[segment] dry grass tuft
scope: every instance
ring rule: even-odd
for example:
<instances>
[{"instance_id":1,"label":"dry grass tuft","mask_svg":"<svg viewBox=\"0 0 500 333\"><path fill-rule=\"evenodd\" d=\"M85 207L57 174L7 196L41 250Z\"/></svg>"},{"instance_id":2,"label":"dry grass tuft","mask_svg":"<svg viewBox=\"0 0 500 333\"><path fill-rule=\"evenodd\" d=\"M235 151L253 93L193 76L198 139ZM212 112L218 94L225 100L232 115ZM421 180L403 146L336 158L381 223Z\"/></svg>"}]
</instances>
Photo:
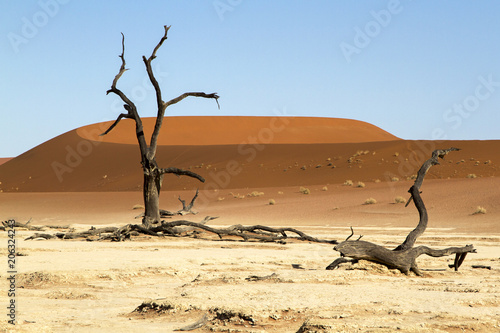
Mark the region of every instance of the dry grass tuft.
<instances>
[{"instance_id":1,"label":"dry grass tuft","mask_svg":"<svg viewBox=\"0 0 500 333\"><path fill-rule=\"evenodd\" d=\"M322 191L328 191L328 187L326 186L325 185L322 189Z\"/></svg>"},{"instance_id":2,"label":"dry grass tuft","mask_svg":"<svg viewBox=\"0 0 500 333\"><path fill-rule=\"evenodd\" d=\"M406 199L405 198L401 196L397 196L394 200L396 204L401 203L406 203Z\"/></svg>"},{"instance_id":3,"label":"dry grass tuft","mask_svg":"<svg viewBox=\"0 0 500 333\"><path fill-rule=\"evenodd\" d=\"M346 180L344 183L345 186L352 186L353 185L353 181L351 180Z\"/></svg>"},{"instance_id":4,"label":"dry grass tuft","mask_svg":"<svg viewBox=\"0 0 500 333\"><path fill-rule=\"evenodd\" d=\"M359 181L356 186L356 187L360 188L364 188L366 185L362 182Z\"/></svg>"},{"instance_id":5,"label":"dry grass tuft","mask_svg":"<svg viewBox=\"0 0 500 333\"><path fill-rule=\"evenodd\" d=\"M275 205L276 203L274 199L270 199L269 201L269 205Z\"/></svg>"},{"instance_id":6,"label":"dry grass tuft","mask_svg":"<svg viewBox=\"0 0 500 333\"><path fill-rule=\"evenodd\" d=\"M240 195L239 193L237 194L232 193L234 192L230 192L230 195L234 197L232 198L240 199L244 199L245 197L245 195Z\"/></svg>"},{"instance_id":7,"label":"dry grass tuft","mask_svg":"<svg viewBox=\"0 0 500 333\"><path fill-rule=\"evenodd\" d=\"M300 187L300 193L305 194L310 194L310 190L308 188Z\"/></svg>"},{"instance_id":8,"label":"dry grass tuft","mask_svg":"<svg viewBox=\"0 0 500 333\"><path fill-rule=\"evenodd\" d=\"M476 174L469 174L465 177L468 178L472 179L477 178Z\"/></svg>"},{"instance_id":9,"label":"dry grass tuft","mask_svg":"<svg viewBox=\"0 0 500 333\"><path fill-rule=\"evenodd\" d=\"M399 180L399 178L397 177L392 177L391 180L393 182L398 182Z\"/></svg>"},{"instance_id":10,"label":"dry grass tuft","mask_svg":"<svg viewBox=\"0 0 500 333\"><path fill-rule=\"evenodd\" d=\"M254 191L246 195L249 197L259 197L264 195L264 192Z\"/></svg>"},{"instance_id":11,"label":"dry grass tuft","mask_svg":"<svg viewBox=\"0 0 500 333\"><path fill-rule=\"evenodd\" d=\"M369 198L365 200L364 205L376 204L377 203L376 199L372 198Z\"/></svg>"},{"instance_id":12,"label":"dry grass tuft","mask_svg":"<svg viewBox=\"0 0 500 333\"><path fill-rule=\"evenodd\" d=\"M473 212L472 215L482 214L486 214L487 211L486 210L484 207L479 206L475 209L477 210Z\"/></svg>"}]
</instances>

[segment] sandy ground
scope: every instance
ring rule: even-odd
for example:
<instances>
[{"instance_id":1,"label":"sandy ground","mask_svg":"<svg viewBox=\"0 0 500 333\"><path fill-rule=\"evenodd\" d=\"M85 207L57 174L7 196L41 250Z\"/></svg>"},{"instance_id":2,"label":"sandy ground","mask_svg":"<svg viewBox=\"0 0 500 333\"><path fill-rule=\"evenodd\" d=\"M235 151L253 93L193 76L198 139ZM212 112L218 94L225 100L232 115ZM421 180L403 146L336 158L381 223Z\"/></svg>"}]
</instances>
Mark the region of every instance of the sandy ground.
<instances>
[{"instance_id":1,"label":"sandy ground","mask_svg":"<svg viewBox=\"0 0 500 333\"><path fill-rule=\"evenodd\" d=\"M424 182L422 195L430 214L429 228L417 243L437 248L474 244L479 253L469 255L458 272L447 268L455 256L436 258L422 256L418 258L419 267L427 270L424 277L407 276L379 265L363 262L354 265L346 264L333 271L324 270L337 256L331 245L292 241L283 244L179 238L162 239L146 237L120 243L51 240L41 241L24 241L33 231L16 230L17 251L16 300L18 325L14 329L2 318L0 329L6 331L39 332L169 332L195 322L206 314L209 322L198 332L297 332L305 322L311 332L496 332L500 329L500 243L499 177L470 179L430 180ZM211 223L216 226L240 223L291 226L321 238L343 240L349 233L348 227L353 225L356 235L364 235L363 239L391 248L401 243L419 219L415 208L393 203L396 196L408 197L409 181L394 183L366 183L364 188L337 185L311 186L309 195L301 194L298 187L247 189L201 193L197 216L189 216L189 220L198 221L205 215L221 217ZM0 193L1 219L15 218L22 223L30 218L35 225L71 225L77 229L88 229L89 225L120 225L140 222L133 218L141 212L131 208L141 202L141 192L95 193ZM161 206L172 210L180 208L176 192L164 192ZM477 206L484 206L488 213L472 215ZM378 200L374 205L362 205L369 196ZM0 297L1 304L9 304L7 295L4 291ZM7 245L7 233L0 231L1 243ZM491 269L472 269L472 265L489 265ZM1 278L6 287L7 272L2 270ZM7 248L3 245L0 252L7 260ZM179 193L188 200L193 191ZM264 193L255 197L246 195L255 191ZM268 205L270 199L275 199L276 205ZM255 276L266 278L253 282Z\"/></svg>"}]
</instances>

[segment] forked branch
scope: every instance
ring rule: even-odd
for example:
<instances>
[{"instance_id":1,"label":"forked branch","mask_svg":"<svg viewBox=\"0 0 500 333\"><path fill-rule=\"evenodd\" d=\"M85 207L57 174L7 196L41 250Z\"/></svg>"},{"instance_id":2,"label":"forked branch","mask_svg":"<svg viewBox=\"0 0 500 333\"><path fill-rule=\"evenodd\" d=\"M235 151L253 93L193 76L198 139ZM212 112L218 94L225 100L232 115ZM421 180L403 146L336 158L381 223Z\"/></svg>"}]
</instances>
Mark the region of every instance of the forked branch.
<instances>
[{"instance_id":1,"label":"forked branch","mask_svg":"<svg viewBox=\"0 0 500 333\"><path fill-rule=\"evenodd\" d=\"M120 114L113 124L104 132L100 135L106 135L118 124L121 119L125 118L134 119L136 124L136 134L142 155L147 152L147 144L144 137L143 127L141 118L140 118L135 105L121 90L117 88L118 81L127 69L126 68L126 63L124 55L125 46L124 41L124 35L122 32L122 52L119 56L121 60L121 65L118 73L113 80L111 88L105 94L113 93L119 96L124 103L125 103L124 107L127 111L127 114L124 113Z\"/></svg>"}]
</instances>

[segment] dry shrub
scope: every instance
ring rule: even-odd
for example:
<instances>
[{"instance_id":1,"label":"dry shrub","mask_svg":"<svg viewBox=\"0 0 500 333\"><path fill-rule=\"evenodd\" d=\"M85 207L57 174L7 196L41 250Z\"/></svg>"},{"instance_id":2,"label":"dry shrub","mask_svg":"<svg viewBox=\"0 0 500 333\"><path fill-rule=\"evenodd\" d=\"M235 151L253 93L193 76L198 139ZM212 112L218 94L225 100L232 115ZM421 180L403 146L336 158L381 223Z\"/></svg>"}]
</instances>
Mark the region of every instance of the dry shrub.
<instances>
[{"instance_id":1,"label":"dry shrub","mask_svg":"<svg viewBox=\"0 0 500 333\"><path fill-rule=\"evenodd\" d=\"M472 179L477 178L476 174L469 174L465 177L468 178Z\"/></svg>"},{"instance_id":2,"label":"dry shrub","mask_svg":"<svg viewBox=\"0 0 500 333\"><path fill-rule=\"evenodd\" d=\"M397 177L392 177L391 180L393 182L398 182L399 180L399 178Z\"/></svg>"},{"instance_id":3,"label":"dry shrub","mask_svg":"<svg viewBox=\"0 0 500 333\"><path fill-rule=\"evenodd\" d=\"M225 200L225 197L217 197L219 198L216 200L221 201Z\"/></svg>"},{"instance_id":4,"label":"dry shrub","mask_svg":"<svg viewBox=\"0 0 500 333\"><path fill-rule=\"evenodd\" d=\"M353 185L353 181L351 180L346 180L344 183L345 186L352 186Z\"/></svg>"},{"instance_id":5,"label":"dry shrub","mask_svg":"<svg viewBox=\"0 0 500 333\"><path fill-rule=\"evenodd\" d=\"M230 195L234 197L233 198L239 199L243 199L246 197L243 195L238 194L240 193L236 194L232 193L234 192L230 192Z\"/></svg>"},{"instance_id":6,"label":"dry shrub","mask_svg":"<svg viewBox=\"0 0 500 333\"><path fill-rule=\"evenodd\" d=\"M376 199L372 198L369 198L365 200L364 205L376 204L377 203Z\"/></svg>"},{"instance_id":7,"label":"dry shrub","mask_svg":"<svg viewBox=\"0 0 500 333\"><path fill-rule=\"evenodd\" d=\"M96 296L92 294L75 292L71 292L65 291L67 292L59 291L54 291L46 294L45 296L50 299L65 299L70 300L87 299L97 299L97 297Z\"/></svg>"},{"instance_id":8,"label":"dry shrub","mask_svg":"<svg viewBox=\"0 0 500 333\"><path fill-rule=\"evenodd\" d=\"M309 189L304 187L300 187L300 193L305 194L310 194L310 190Z\"/></svg>"},{"instance_id":9,"label":"dry shrub","mask_svg":"<svg viewBox=\"0 0 500 333\"><path fill-rule=\"evenodd\" d=\"M275 205L275 203L276 203L274 199L270 199L269 201L269 205Z\"/></svg>"},{"instance_id":10,"label":"dry shrub","mask_svg":"<svg viewBox=\"0 0 500 333\"><path fill-rule=\"evenodd\" d=\"M278 191L279 196L280 195L283 195L285 193L282 191Z\"/></svg>"},{"instance_id":11,"label":"dry shrub","mask_svg":"<svg viewBox=\"0 0 500 333\"><path fill-rule=\"evenodd\" d=\"M264 192L254 191L246 195L249 197L259 197L264 195Z\"/></svg>"},{"instance_id":12,"label":"dry shrub","mask_svg":"<svg viewBox=\"0 0 500 333\"><path fill-rule=\"evenodd\" d=\"M322 189L322 191L328 191L328 187L326 186L325 185Z\"/></svg>"},{"instance_id":13,"label":"dry shrub","mask_svg":"<svg viewBox=\"0 0 500 333\"><path fill-rule=\"evenodd\" d=\"M406 202L405 198L401 196L398 196L394 199L395 203L399 204L397 203L406 203Z\"/></svg>"},{"instance_id":14,"label":"dry shrub","mask_svg":"<svg viewBox=\"0 0 500 333\"><path fill-rule=\"evenodd\" d=\"M366 185L362 182L358 182L356 186L356 187L360 188L364 188L365 186Z\"/></svg>"},{"instance_id":15,"label":"dry shrub","mask_svg":"<svg viewBox=\"0 0 500 333\"><path fill-rule=\"evenodd\" d=\"M479 206L475 209L477 210L473 212L472 215L482 214L486 214L487 211L486 210L484 207Z\"/></svg>"}]
</instances>

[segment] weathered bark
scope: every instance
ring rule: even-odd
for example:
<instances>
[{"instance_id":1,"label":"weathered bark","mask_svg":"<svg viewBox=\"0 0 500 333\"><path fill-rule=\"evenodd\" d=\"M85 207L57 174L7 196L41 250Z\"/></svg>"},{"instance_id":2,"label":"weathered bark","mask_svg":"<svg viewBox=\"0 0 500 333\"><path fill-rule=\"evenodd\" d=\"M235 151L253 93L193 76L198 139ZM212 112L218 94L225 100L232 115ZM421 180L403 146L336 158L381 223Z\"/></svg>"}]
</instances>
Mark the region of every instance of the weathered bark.
<instances>
[{"instance_id":1,"label":"weathered bark","mask_svg":"<svg viewBox=\"0 0 500 333\"><path fill-rule=\"evenodd\" d=\"M120 114L110 127L100 135L105 135L111 131L123 118L134 119L136 126L136 133L141 155L141 162L144 176L143 187L143 195L145 210L143 221L144 226L148 228L152 226L160 223L161 219L159 204L159 199L164 173L173 173L177 175L186 175L204 181L202 177L192 172L175 168L159 168L156 161L157 142L165 113L166 108L190 96L215 99L218 105L218 100L219 96L215 93L208 94L201 92L191 92L185 93L167 102L163 102L161 90L153 72L151 64L156 57L157 52L167 38L167 34L170 27L164 26L165 31L163 36L157 44L149 58L143 57L149 79L155 89L157 104L157 114L155 126L152 134L149 146L146 141L144 134L142 122L135 105L117 86L118 81L127 69L124 54L125 47L124 42L124 36L122 33L122 52L120 56L121 62L120 70L113 80L111 88L106 93L113 93L119 96L124 103L124 109L128 112Z\"/></svg>"},{"instance_id":2,"label":"weathered bark","mask_svg":"<svg viewBox=\"0 0 500 333\"><path fill-rule=\"evenodd\" d=\"M403 243L393 250L368 242L359 240L353 241L348 240L352 234L345 241L334 247L334 250L340 252L341 257L330 264L326 269L334 269L340 264L349 262L351 263L361 260L366 260L383 264L391 268L395 268L406 274L412 271L419 276L423 274L419 269L416 263L416 259L423 254L435 257L447 256L453 254L457 254L453 266L457 271L468 253L475 253L476 251L472 245L468 245L463 247L451 247L443 249L432 249L425 246L413 247L417 239L426 229L428 221L428 215L423 201L420 195L420 187L430 167L439 163L438 158L443 158L448 152L460 150L456 148L451 148L444 150L434 150L432 157L423 164L418 173L417 178L414 184L410 189L411 198L408 203L413 200L418 211L420 219L416 228L410 232Z\"/></svg>"}]
</instances>

